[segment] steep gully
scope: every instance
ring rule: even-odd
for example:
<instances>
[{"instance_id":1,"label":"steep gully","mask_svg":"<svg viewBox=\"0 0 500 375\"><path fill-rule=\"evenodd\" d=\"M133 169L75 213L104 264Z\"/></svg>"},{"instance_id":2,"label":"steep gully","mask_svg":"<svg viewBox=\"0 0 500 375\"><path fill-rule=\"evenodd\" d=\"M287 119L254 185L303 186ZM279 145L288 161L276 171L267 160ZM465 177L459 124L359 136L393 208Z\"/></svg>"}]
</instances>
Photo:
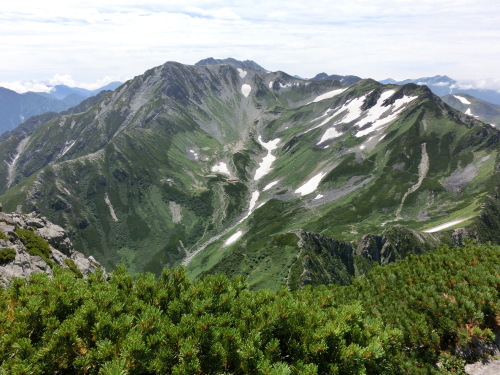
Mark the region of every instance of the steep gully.
<instances>
[{"instance_id":1,"label":"steep gully","mask_svg":"<svg viewBox=\"0 0 500 375\"><path fill-rule=\"evenodd\" d=\"M404 195L402 199L399 207L396 213L396 220L401 219L401 211L405 201L408 195L416 191L421 185L424 179L427 175L429 168L429 157L426 150L426 143L421 143L421 151L422 155L421 157L421 161L418 168L418 181L412 186L408 190Z\"/></svg>"},{"instance_id":2,"label":"steep gully","mask_svg":"<svg viewBox=\"0 0 500 375\"><path fill-rule=\"evenodd\" d=\"M253 180L249 184L251 193L248 208L245 214L241 215L234 223L216 235L213 236L193 251L186 255L181 265L187 266L197 254L203 250L210 244L220 239L239 225L249 217L255 208L260 194L257 183L262 177L268 174L271 170L272 163L276 160L276 156L272 155L272 151L276 149L281 139L277 138L268 142L264 142L259 134L258 141L267 151L267 155L263 157L263 158L255 172ZM229 245L238 239L243 233L240 229L225 242L225 245Z\"/></svg>"}]
</instances>

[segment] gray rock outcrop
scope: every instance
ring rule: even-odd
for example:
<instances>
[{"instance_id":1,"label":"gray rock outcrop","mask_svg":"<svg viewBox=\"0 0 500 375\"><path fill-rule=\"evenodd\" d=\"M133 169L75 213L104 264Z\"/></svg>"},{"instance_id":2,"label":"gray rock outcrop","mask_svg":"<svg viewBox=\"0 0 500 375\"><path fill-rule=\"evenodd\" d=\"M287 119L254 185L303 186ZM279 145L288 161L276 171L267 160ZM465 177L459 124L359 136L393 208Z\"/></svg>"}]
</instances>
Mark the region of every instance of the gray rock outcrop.
<instances>
[{"instance_id":1,"label":"gray rock outcrop","mask_svg":"<svg viewBox=\"0 0 500 375\"><path fill-rule=\"evenodd\" d=\"M27 214L5 213L0 211L0 286L4 287L9 285L15 277L28 278L35 273L42 272L52 275L54 266L57 265L64 268L72 268L74 272L79 272L83 275L91 274L101 269L105 272L102 266L91 256L87 258L81 253L75 250L65 230L61 227L52 223L42 216L34 212ZM45 258L39 255L34 255L25 245L18 234L17 229L26 229L47 242L50 248L50 256Z\"/></svg>"}]
</instances>

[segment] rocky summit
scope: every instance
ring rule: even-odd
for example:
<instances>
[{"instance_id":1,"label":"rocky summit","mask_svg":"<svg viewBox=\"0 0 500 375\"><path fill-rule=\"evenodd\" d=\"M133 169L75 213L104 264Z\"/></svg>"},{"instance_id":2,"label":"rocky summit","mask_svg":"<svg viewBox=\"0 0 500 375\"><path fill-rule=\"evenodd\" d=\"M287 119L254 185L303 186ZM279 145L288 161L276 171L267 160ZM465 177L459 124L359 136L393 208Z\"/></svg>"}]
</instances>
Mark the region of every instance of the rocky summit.
<instances>
[{"instance_id":1,"label":"rocky summit","mask_svg":"<svg viewBox=\"0 0 500 375\"><path fill-rule=\"evenodd\" d=\"M375 264L385 264L431 248L440 243L464 243L468 238L499 243L499 130L450 107L424 85L384 85L371 79L357 80L335 75L323 80L303 80L282 72L269 72L249 64L234 64L232 60L208 60L196 66L170 62L146 71L78 112L69 112L19 132L13 132L0 140L0 198L10 212L40 212L53 222L67 229L72 242L83 254L92 255L108 269L124 263L131 272L149 271L159 275L163 268L184 264L191 278L215 272L243 275L254 288L273 288L286 284L296 287L309 283L347 283L353 275L362 275Z\"/></svg>"},{"instance_id":2,"label":"rocky summit","mask_svg":"<svg viewBox=\"0 0 500 375\"><path fill-rule=\"evenodd\" d=\"M7 287L16 277L27 278L34 273L43 272L52 276L54 266L70 269L79 276L87 275L103 268L92 256L86 257L81 253L75 250L67 232L59 226L49 221L39 214L33 212L29 214L4 213L0 211L0 286Z\"/></svg>"}]
</instances>

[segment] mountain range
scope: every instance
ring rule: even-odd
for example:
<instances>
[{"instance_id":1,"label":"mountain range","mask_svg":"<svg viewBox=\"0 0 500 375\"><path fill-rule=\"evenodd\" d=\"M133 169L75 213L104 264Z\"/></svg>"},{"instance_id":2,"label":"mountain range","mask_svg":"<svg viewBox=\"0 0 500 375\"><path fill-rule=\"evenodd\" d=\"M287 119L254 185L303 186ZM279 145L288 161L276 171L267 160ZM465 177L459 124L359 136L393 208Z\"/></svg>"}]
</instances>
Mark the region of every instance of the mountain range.
<instances>
[{"instance_id":1,"label":"mountain range","mask_svg":"<svg viewBox=\"0 0 500 375\"><path fill-rule=\"evenodd\" d=\"M485 123L487 123L500 128L500 105L496 105L467 94L451 94L442 96L441 99L450 106L468 115L476 118Z\"/></svg>"},{"instance_id":2,"label":"mountain range","mask_svg":"<svg viewBox=\"0 0 500 375\"><path fill-rule=\"evenodd\" d=\"M85 99L95 95L104 90L113 90L121 84L120 82L113 82L95 90L91 90L63 85L54 85L49 93L39 92L29 92L21 94L6 88L0 87L0 133L11 130L29 118L47 112L59 112L70 108L77 105Z\"/></svg>"},{"instance_id":3,"label":"mountain range","mask_svg":"<svg viewBox=\"0 0 500 375\"><path fill-rule=\"evenodd\" d=\"M420 85L425 85L429 87L433 93L439 96L463 93L500 106L500 92L495 90L487 89L468 88L468 87L445 75L438 75L433 77L426 77L415 79L408 79L401 81L397 81L391 78L380 81L383 84L395 84L402 85L410 83L414 83Z\"/></svg>"},{"instance_id":4,"label":"mountain range","mask_svg":"<svg viewBox=\"0 0 500 375\"><path fill-rule=\"evenodd\" d=\"M341 76L334 80L302 80L281 72L272 72L227 61L210 60L196 66L169 62L144 72L80 111L63 114L20 132L14 132L0 141L0 199L6 210L22 212L38 211L66 229L76 248L110 269L122 262L133 272L150 271L159 274L163 267L184 264L192 278L209 273L242 274L253 288L275 288L282 284L296 289L306 284L335 283L346 284L375 265L396 261L410 254L426 252L440 243L462 244L467 238L500 243L499 200L499 130L450 107L427 87L411 83L385 85L370 79L351 82Z\"/></svg>"}]
</instances>

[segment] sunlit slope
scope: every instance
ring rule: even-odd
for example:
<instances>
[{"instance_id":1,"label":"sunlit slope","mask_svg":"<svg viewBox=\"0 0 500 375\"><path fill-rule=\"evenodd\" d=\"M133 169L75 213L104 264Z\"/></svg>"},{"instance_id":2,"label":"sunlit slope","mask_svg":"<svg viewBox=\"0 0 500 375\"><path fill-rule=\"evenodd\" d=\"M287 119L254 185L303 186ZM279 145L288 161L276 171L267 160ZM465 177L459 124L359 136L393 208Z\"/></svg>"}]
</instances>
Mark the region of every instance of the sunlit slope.
<instances>
[{"instance_id":1,"label":"sunlit slope","mask_svg":"<svg viewBox=\"0 0 500 375\"><path fill-rule=\"evenodd\" d=\"M263 125L265 135L280 140L272 168L259 185L259 199L255 202L256 208L251 217L237 226L229 234L238 237L226 237L209 246L187 266L193 275L219 271L233 274L235 268L243 272L253 284L267 287L275 283L289 283L298 265L302 274L321 269L324 275L323 280L331 282L332 274L338 273L336 283L364 272L366 260L356 254L356 242L367 233L394 235L390 228L399 225L406 226L391 242L396 244L410 237L405 250L402 246L395 252L419 252L441 241L451 241L451 235L441 235L442 231L465 226L474 226L481 220L482 208L498 186L498 132L489 126L454 112L424 87L409 85L401 87L382 86L372 81L363 81L329 99L281 112L280 118ZM335 246L319 246L319 250L311 253L294 232L299 228L326 236L335 241L356 241ZM314 266L316 256L322 257L319 268ZM347 252L351 258L342 260L340 255ZM307 282L307 277L302 277L302 282Z\"/></svg>"},{"instance_id":2,"label":"sunlit slope","mask_svg":"<svg viewBox=\"0 0 500 375\"><path fill-rule=\"evenodd\" d=\"M45 124L26 136L11 137L2 143L5 163L0 171L5 192L1 199L6 209L23 211L40 210L60 224L71 229L71 235L77 247L88 254L93 254L109 268L123 262L133 271L148 270L158 272L164 267L179 263L194 247L223 231L245 212L252 184L249 174L258 164L257 160L265 151L258 141L259 131L258 124L268 107L297 106L333 88L342 86L339 82L316 83L308 85L283 73L260 73L227 66L192 67L174 63L167 63L131 80L84 113L59 117Z\"/></svg>"},{"instance_id":3,"label":"sunlit slope","mask_svg":"<svg viewBox=\"0 0 500 375\"><path fill-rule=\"evenodd\" d=\"M356 242L369 233L379 234L381 260L392 261L404 257L407 252L420 252L446 239L440 232L462 226L471 227L483 216L485 200L493 199L498 182L498 130L451 109L425 87L414 85L383 85L368 79L348 86L336 81L307 82L281 72L269 73L225 65L195 66L167 63L129 81L85 112L55 118L28 134L9 138L0 144L4 163L0 168L0 185L5 193L0 198L7 210L41 211L53 221L70 229L74 246L110 268L122 262L133 271L152 271L158 274L163 267L184 263L193 277L208 272L243 273L254 285L269 286L327 282L347 283L352 275L363 274L372 264L374 251L367 243L358 248ZM409 237L410 247L397 245Z\"/></svg>"}]
</instances>

